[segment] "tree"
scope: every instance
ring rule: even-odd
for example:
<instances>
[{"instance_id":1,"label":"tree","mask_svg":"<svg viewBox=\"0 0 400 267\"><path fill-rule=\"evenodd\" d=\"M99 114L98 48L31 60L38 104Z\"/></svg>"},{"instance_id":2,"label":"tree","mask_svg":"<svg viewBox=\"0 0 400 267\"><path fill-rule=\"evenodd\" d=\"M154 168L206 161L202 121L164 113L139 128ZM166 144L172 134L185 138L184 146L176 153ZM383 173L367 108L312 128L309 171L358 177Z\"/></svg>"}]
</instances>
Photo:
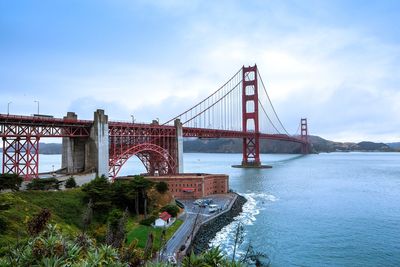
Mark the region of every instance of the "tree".
<instances>
[{"instance_id":1,"label":"tree","mask_svg":"<svg viewBox=\"0 0 400 267\"><path fill-rule=\"evenodd\" d=\"M135 176L132 182L133 187L136 189L139 194L137 196L137 202L135 203L137 212L139 211L138 204L139 206L139 199L141 198L143 201L143 209L145 218L147 218L147 194L146 192L153 184L154 183L146 179L142 176Z\"/></svg>"},{"instance_id":2,"label":"tree","mask_svg":"<svg viewBox=\"0 0 400 267\"><path fill-rule=\"evenodd\" d=\"M160 193L162 194L168 191L169 189L168 184L166 182L162 181L161 181L157 183L156 184L156 190Z\"/></svg>"},{"instance_id":3,"label":"tree","mask_svg":"<svg viewBox=\"0 0 400 267\"><path fill-rule=\"evenodd\" d=\"M122 209L124 209L128 208L129 212L136 213L135 206L136 208L136 203L135 203L138 197L138 193L137 189L132 181L116 180L118 181L114 181L111 185L112 195L112 201L114 205Z\"/></svg>"},{"instance_id":4,"label":"tree","mask_svg":"<svg viewBox=\"0 0 400 267\"><path fill-rule=\"evenodd\" d=\"M111 197L111 186L109 180L104 176L100 176L102 177L97 177L90 182L82 186L82 190L85 194L84 199L86 201L92 200L93 204L93 209L96 211L100 211L105 212L109 210L112 206Z\"/></svg>"},{"instance_id":5,"label":"tree","mask_svg":"<svg viewBox=\"0 0 400 267\"><path fill-rule=\"evenodd\" d=\"M165 206L160 209L161 212L165 211L169 213L172 217L176 217L179 212L179 207L176 205L170 204Z\"/></svg>"},{"instance_id":6,"label":"tree","mask_svg":"<svg viewBox=\"0 0 400 267\"><path fill-rule=\"evenodd\" d=\"M0 174L0 191L3 190L9 189L13 191L18 191L20 187L23 180L22 177L21 177L16 174L12 174L4 173L5 174Z\"/></svg>"},{"instance_id":7,"label":"tree","mask_svg":"<svg viewBox=\"0 0 400 267\"><path fill-rule=\"evenodd\" d=\"M36 178L38 179L34 179L28 184L27 185L27 189L30 190L48 190L52 189L57 190L59 189L59 184L62 183L55 178L46 178L42 179Z\"/></svg>"},{"instance_id":8,"label":"tree","mask_svg":"<svg viewBox=\"0 0 400 267\"><path fill-rule=\"evenodd\" d=\"M75 180L73 176L72 176L68 178L65 183L65 188L75 188L77 185Z\"/></svg>"}]
</instances>

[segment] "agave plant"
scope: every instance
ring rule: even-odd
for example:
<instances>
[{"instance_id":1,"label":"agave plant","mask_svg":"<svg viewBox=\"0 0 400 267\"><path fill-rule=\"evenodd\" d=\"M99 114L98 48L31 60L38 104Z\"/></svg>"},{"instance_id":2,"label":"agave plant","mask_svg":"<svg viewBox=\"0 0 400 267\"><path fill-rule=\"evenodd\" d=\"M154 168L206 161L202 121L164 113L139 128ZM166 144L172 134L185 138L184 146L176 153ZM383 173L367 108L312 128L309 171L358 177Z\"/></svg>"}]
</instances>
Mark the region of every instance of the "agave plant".
<instances>
[{"instance_id":1,"label":"agave plant","mask_svg":"<svg viewBox=\"0 0 400 267\"><path fill-rule=\"evenodd\" d=\"M208 265L213 267L224 266L224 256L220 248L218 247L214 247L210 249L202 254L204 262Z\"/></svg>"},{"instance_id":2,"label":"agave plant","mask_svg":"<svg viewBox=\"0 0 400 267\"><path fill-rule=\"evenodd\" d=\"M52 256L52 257L43 258L40 262L39 265L45 267L57 267L64 266L66 265L64 260L61 258L56 256Z\"/></svg>"},{"instance_id":3,"label":"agave plant","mask_svg":"<svg viewBox=\"0 0 400 267\"><path fill-rule=\"evenodd\" d=\"M49 266L53 267L58 266L114 266L118 267L127 266L129 265L120 262L118 251L110 246L104 245L97 247L94 245L93 241L88 238L84 243L89 246L86 251L81 245L65 238L60 233L55 226L50 226L43 232L42 232L37 236L32 237L25 242L16 246L14 249L10 250L6 256L0 259L0 267L5 266Z\"/></svg>"},{"instance_id":4,"label":"agave plant","mask_svg":"<svg viewBox=\"0 0 400 267\"><path fill-rule=\"evenodd\" d=\"M182 267L207 267L209 266L207 263L206 264L202 255L195 255L193 251L192 252L189 256L184 257L184 258L182 261Z\"/></svg>"}]
</instances>

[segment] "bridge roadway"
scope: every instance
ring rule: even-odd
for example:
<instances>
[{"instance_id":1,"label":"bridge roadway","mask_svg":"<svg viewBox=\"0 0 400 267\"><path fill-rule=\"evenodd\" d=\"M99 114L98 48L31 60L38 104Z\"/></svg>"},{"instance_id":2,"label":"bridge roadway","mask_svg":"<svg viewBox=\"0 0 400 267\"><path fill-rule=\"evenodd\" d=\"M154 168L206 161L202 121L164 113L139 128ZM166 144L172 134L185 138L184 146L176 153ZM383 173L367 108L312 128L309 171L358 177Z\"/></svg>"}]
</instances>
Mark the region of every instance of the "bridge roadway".
<instances>
[{"instance_id":1,"label":"bridge roadway","mask_svg":"<svg viewBox=\"0 0 400 267\"><path fill-rule=\"evenodd\" d=\"M90 128L94 120L81 120L66 118L60 118L33 116L24 116L0 114L0 137L12 138L24 136L35 137L88 137L90 134ZM110 121L108 124L110 137L132 137L137 138L138 136L157 137L176 137L175 126L166 125L124 122ZM249 132L242 131L218 129L212 129L188 127L183 127L183 137L214 138L249 138L254 137L254 132L248 131ZM295 137L282 134L275 134L259 133L260 139L278 140L298 143L303 144L307 144L305 140Z\"/></svg>"}]
</instances>

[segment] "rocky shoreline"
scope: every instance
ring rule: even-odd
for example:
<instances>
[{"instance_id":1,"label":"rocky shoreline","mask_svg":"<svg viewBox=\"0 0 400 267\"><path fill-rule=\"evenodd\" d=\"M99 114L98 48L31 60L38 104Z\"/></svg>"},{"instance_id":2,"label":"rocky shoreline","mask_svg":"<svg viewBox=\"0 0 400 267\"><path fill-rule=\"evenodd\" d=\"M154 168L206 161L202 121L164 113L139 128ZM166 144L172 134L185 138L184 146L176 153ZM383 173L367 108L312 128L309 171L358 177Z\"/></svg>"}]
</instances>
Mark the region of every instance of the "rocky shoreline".
<instances>
[{"instance_id":1,"label":"rocky shoreline","mask_svg":"<svg viewBox=\"0 0 400 267\"><path fill-rule=\"evenodd\" d=\"M196 235L192 244L192 246L194 253L198 254L208 249L209 247L208 245L210 240L215 237L216 234L225 226L231 223L237 215L238 216L242 211L242 206L248 201L242 195L238 195L235 202L230 210L223 214L202 225Z\"/></svg>"}]
</instances>

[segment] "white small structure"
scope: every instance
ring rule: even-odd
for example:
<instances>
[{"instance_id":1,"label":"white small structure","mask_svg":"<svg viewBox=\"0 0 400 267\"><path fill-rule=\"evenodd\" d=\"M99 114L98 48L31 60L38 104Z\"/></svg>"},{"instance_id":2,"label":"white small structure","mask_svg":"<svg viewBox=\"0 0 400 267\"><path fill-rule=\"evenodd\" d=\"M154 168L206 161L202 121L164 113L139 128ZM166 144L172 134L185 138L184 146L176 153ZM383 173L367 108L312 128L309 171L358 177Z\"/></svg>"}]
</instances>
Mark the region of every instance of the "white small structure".
<instances>
[{"instance_id":1,"label":"white small structure","mask_svg":"<svg viewBox=\"0 0 400 267\"><path fill-rule=\"evenodd\" d=\"M168 212L165 211L161 213L158 219L155 220L154 227L159 227L166 228L173 224L175 220Z\"/></svg>"}]
</instances>

